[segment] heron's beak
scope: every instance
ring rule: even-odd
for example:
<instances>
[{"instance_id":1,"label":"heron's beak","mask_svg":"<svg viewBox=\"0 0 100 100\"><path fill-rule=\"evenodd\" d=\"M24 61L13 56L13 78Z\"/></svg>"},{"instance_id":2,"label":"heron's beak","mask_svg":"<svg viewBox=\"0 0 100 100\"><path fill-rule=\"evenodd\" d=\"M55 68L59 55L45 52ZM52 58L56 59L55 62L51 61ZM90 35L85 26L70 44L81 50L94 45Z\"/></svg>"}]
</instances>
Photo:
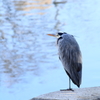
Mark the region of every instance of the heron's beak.
<instances>
[{"instance_id":1,"label":"heron's beak","mask_svg":"<svg viewBox=\"0 0 100 100\"><path fill-rule=\"evenodd\" d=\"M56 35L54 34L46 34L50 36L56 37Z\"/></svg>"}]
</instances>

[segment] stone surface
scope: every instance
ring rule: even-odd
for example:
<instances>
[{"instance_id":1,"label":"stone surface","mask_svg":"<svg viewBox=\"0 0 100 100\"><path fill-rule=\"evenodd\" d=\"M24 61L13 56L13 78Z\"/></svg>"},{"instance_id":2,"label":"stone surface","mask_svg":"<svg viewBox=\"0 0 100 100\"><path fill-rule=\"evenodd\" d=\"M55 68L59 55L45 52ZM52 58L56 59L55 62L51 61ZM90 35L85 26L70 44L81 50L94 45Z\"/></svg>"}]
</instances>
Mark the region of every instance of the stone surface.
<instances>
[{"instance_id":1,"label":"stone surface","mask_svg":"<svg viewBox=\"0 0 100 100\"><path fill-rule=\"evenodd\" d=\"M32 99L30 100L100 100L100 87L89 87L91 88L86 88L74 89L74 91L58 91L46 94L42 95L39 96Z\"/></svg>"}]
</instances>

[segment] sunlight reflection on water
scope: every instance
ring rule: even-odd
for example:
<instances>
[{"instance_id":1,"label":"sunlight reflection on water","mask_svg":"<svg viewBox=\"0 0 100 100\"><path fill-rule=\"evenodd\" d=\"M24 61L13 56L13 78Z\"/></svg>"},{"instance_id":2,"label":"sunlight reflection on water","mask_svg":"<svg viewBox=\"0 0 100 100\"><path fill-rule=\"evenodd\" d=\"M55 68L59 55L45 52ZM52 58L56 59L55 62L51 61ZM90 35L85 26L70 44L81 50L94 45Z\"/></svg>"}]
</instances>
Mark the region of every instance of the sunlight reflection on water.
<instances>
[{"instance_id":1,"label":"sunlight reflection on water","mask_svg":"<svg viewBox=\"0 0 100 100\"><path fill-rule=\"evenodd\" d=\"M43 0L45 1L40 0L36 0L30 1L32 0L28 1L14 1L14 4L17 11L25 11L26 13L23 15L31 15L38 14L42 15L46 13L47 12L42 11L51 7L51 5L52 1L50 0ZM38 12L38 10L39 10L39 11ZM27 11L28 12L26 12L26 11ZM33 13L32 14L32 12L33 12Z\"/></svg>"}]
</instances>

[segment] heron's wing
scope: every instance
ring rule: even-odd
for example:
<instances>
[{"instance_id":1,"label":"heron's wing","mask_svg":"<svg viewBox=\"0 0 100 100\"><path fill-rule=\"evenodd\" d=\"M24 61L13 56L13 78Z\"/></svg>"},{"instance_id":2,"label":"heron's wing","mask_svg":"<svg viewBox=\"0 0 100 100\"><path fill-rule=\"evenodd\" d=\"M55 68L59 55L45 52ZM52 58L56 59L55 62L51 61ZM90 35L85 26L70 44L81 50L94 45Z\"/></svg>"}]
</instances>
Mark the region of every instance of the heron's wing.
<instances>
[{"instance_id":1,"label":"heron's wing","mask_svg":"<svg viewBox=\"0 0 100 100\"><path fill-rule=\"evenodd\" d=\"M64 67L65 70L70 78L72 79L73 83L79 86L80 86L81 82L82 70L82 64L81 57L81 53L79 49L79 47L75 46L77 47L70 47L64 48L62 51L61 48L59 52L60 52L59 56L60 54L60 58Z\"/></svg>"},{"instance_id":2,"label":"heron's wing","mask_svg":"<svg viewBox=\"0 0 100 100\"><path fill-rule=\"evenodd\" d=\"M70 50L69 49L69 54L67 60L69 59L68 65L70 70L69 73L71 80L72 78L73 83L74 83L79 86L80 86L81 82L82 70L82 66L81 53L79 49L79 47L72 47L74 48L69 48Z\"/></svg>"}]
</instances>

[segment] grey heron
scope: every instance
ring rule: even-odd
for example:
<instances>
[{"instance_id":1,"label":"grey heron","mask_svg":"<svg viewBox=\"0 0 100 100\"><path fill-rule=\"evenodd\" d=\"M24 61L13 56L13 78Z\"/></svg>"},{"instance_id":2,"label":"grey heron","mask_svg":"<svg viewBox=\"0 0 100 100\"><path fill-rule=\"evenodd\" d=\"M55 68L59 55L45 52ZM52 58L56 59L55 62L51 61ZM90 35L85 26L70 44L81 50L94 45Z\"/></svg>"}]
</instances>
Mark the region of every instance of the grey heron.
<instances>
[{"instance_id":1,"label":"grey heron","mask_svg":"<svg viewBox=\"0 0 100 100\"><path fill-rule=\"evenodd\" d=\"M66 72L69 77L69 89L66 90L72 90L71 87L71 79L73 83L79 87L80 87L81 83L82 75L82 60L80 48L78 44L73 35L68 34L64 32L59 32L55 35L56 34L48 34L49 36L53 36L57 38L58 38L57 40L58 52L60 61L61 59L62 64L64 67L65 72Z\"/></svg>"}]
</instances>

